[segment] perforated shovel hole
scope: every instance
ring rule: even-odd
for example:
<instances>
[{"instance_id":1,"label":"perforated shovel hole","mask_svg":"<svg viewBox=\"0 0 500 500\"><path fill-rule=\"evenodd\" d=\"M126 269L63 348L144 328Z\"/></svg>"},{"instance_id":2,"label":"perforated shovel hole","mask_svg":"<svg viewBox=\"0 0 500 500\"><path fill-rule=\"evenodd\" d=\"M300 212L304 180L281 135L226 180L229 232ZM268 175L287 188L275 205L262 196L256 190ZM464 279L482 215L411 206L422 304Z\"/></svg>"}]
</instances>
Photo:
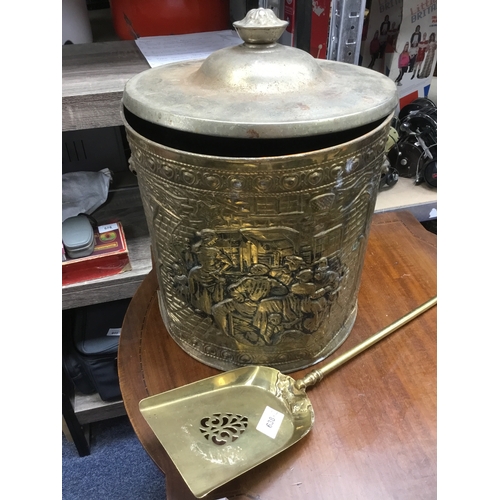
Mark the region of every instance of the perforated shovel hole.
<instances>
[{"instance_id":1,"label":"perforated shovel hole","mask_svg":"<svg viewBox=\"0 0 500 500\"><path fill-rule=\"evenodd\" d=\"M248 425L248 417L237 414L227 413L216 413L211 416L201 419L200 424L200 431L207 440L217 445L222 446L230 442L236 441L244 432Z\"/></svg>"}]
</instances>

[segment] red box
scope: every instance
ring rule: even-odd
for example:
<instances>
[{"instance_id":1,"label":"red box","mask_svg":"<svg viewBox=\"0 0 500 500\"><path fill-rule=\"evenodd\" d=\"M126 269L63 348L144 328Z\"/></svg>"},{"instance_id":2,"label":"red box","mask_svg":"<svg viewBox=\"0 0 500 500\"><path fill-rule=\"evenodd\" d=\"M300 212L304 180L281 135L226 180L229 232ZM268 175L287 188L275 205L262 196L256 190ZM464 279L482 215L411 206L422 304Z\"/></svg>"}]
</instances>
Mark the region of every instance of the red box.
<instances>
[{"instance_id":1,"label":"red box","mask_svg":"<svg viewBox=\"0 0 500 500\"><path fill-rule=\"evenodd\" d=\"M107 277L131 270L128 249L123 229L122 224L119 222L101 226L94 229L95 247L93 253L86 257L75 259L67 259L62 262L62 286Z\"/></svg>"},{"instance_id":2,"label":"red box","mask_svg":"<svg viewBox=\"0 0 500 500\"><path fill-rule=\"evenodd\" d=\"M229 0L110 0L110 8L112 15L115 32L122 40L133 40L140 37L185 34L225 30L231 28L229 15L230 9Z\"/></svg>"}]
</instances>

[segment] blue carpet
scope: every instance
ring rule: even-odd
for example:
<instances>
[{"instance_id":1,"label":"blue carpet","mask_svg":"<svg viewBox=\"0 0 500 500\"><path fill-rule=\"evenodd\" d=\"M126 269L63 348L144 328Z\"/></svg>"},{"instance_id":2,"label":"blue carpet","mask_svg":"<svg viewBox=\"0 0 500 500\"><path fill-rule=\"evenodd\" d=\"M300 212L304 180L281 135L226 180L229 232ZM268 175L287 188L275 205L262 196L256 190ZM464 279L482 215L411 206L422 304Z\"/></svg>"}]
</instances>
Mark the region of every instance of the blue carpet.
<instances>
[{"instance_id":1,"label":"blue carpet","mask_svg":"<svg viewBox=\"0 0 500 500\"><path fill-rule=\"evenodd\" d=\"M163 475L143 448L135 434L128 418L124 416L91 424L90 449L90 456L80 457L74 445L62 435L62 500L165 500L166 496L164 479Z\"/></svg>"}]
</instances>

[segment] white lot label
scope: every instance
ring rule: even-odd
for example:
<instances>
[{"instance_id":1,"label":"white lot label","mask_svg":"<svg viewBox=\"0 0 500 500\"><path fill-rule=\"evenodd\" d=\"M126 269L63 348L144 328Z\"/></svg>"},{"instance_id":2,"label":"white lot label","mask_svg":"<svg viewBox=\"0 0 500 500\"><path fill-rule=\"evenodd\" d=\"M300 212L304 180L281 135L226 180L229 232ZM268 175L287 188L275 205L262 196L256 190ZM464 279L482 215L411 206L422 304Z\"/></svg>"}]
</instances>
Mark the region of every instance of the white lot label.
<instances>
[{"instance_id":1,"label":"white lot label","mask_svg":"<svg viewBox=\"0 0 500 500\"><path fill-rule=\"evenodd\" d=\"M111 223L109 224L98 226L99 235L110 231L117 230L118 230L118 224L116 223Z\"/></svg>"},{"instance_id":2,"label":"white lot label","mask_svg":"<svg viewBox=\"0 0 500 500\"><path fill-rule=\"evenodd\" d=\"M107 333L107 336L120 336L121 330L121 328L110 328Z\"/></svg>"},{"instance_id":3,"label":"white lot label","mask_svg":"<svg viewBox=\"0 0 500 500\"><path fill-rule=\"evenodd\" d=\"M275 440L275 438L283 420L284 414L267 406L264 411L256 428L259 431L265 434Z\"/></svg>"}]
</instances>

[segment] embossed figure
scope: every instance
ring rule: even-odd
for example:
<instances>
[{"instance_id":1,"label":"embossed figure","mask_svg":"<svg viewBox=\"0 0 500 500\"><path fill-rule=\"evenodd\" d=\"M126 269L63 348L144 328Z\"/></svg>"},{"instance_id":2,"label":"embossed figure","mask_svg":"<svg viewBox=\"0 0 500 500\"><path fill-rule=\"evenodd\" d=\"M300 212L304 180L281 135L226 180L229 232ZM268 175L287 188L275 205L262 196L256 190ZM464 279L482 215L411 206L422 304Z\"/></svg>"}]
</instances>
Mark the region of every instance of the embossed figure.
<instances>
[{"instance_id":1,"label":"embossed figure","mask_svg":"<svg viewBox=\"0 0 500 500\"><path fill-rule=\"evenodd\" d=\"M280 340L282 335L284 331L284 327L282 323L282 318L281 314L275 313L271 313L268 317L266 330L263 336L266 343L271 345L275 344Z\"/></svg>"},{"instance_id":2,"label":"embossed figure","mask_svg":"<svg viewBox=\"0 0 500 500\"><path fill-rule=\"evenodd\" d=\"M185 297L189 297L189 286L187 273L185 273L182 267L179 263L175 263L171 265L169 275L172 280L174 289L178 292L180 296Z\"/></svg>"},{"instance_id":3,"label":"embossed figure","mask_svg":"<svg viewBox=\"0 0 500 500\"><path fill-rule=\"evenodd\" d=\"M333 272L329 270L328 261L327 257L323 257L318 260L314 274L314 278L315 282L322 286L327 285L330 281L330 273Z\"/></svg>"},{"instance_id":4,"label":"embossed figure","mask_svg":"<svg viewBox=\"0 0 500 500\"><path fill-rule=\"evenodd\" d=\"M214 257L218 266L219 272L223 273L232 266L232 262L227 255L224 254L215 244L218 238L218 237L215 231L211 229L203 229L197 234L200 238L200 240L192 246L192 250L198 257L201 255L203 259L203 254L210 253L210 255Z\"/></svg>"},{"instance_id":5,"label":"embossed figure","mask_svg":"<svg viewBox=\"0 0 500 500\"><path fill-rule=\"evenodd\" d=\"M288 332L299 332L309 334L313 333L318 329L323 317L327 312L327 301L331 301L334 295L338 291L339 275L336 271L329 269L327 258L321 258L316 265L315 271L305 268L296 273L293 273L292 280L288 282L290 293L284 296L265 299L260 303L254 319L254 325L259 327L261 335L268 344L276 344L282 335ZM276 315L281 318L280 331L273 331L270 336L270 318ZM293 259L297 265L299 260Z\"/></svg>"},{"instance_id":6,"label":"embossed figure","mask_svg":"<svg viewBox=\"0 0 500 500\"><path fill-rule=\"evenodd\" d=\"M314 274L314 281L318 287L316 292L316 296L319 296L319 294L334 293L338 290L338 286L340 281L340 277L339 273L329 267L328 262L328 258L323 257L317 262Z\"/></svg>"},{"instance_id":7,"label":"embossed figure","mask_svg":"<svg viewBox=\"0 0 500 500\"><path fill-rule=\"evenodd\" d=\"M309 280L312 276L311 270L304 269L306 265L303 259L298 256L286 256L283 268L273 270L269 273L287 285L288 294L278 297L273 297L265 299L260 303L254 318L253 324L259 328L260 334L267 344L276 344L280 340L282 335L288 331L302 331L304 326L302 323L303 309L309 307L304 305L303 294L306 287L308 289L306 295L310 295L315 299L316 288L315 284L311 283L305 286L301 277L307 276ZM281 318L279 331L273 328L270 324L271 317L276 318L278 316ZM309 306L310 310L315 306ZM273 323L277 321L274 318Z\"/></svg>"},{"instance_id":8,"label":"embossed figure","mask_svg":"<svg viewBox=\"0 0 500 500\"><path fill-rule=\"evenodd\" d=\"M294 281L296 272L299 271L305 267L305 263L302 257L293 255L291 256L286 256L284 260L284 268L274 269L270 271L270 276L274 277L287 286L288 286Z\"/></svg>"},{"instance_id":9,"label":"embossed figure","mask_svg":"<svg viewBox=\"0 0 500 500\"><path fill-rule=\"evenodd\" d=\"M191 240L187 237L179 237L177 242L180 248L180 254L181 258L184 263L185 267L185 273L187 274L192 267L196 264L193 253L191 250Z\"/></svg>"},{"instance_id":10,"label":"embossed figure","mask_svg":"<svg viewBox=\"0 0 500 500\"><path fill-rule=\"evenodd\" d=\"M189 290L191 297L191 304L197 309L207 314L211 314L212 305L222 300L223 298L225 279L221 276L217 263L217 258L218 250L215 248L206 248L198 254L198 258L200 265L193 267L190 271L188 277Z\"/></svg>"},{"instance_id":11,"label":"embossed figure","mask_svg":"<svg viewBox=\"0 0 500 500\"><path fill-rule=\"evenodd\" d=\"M292 284L291 291L297 298L300 310L303 314L301 327L303 332L310 334L317 330L321 321L322 316L326 311L326 300L321 293L317 293L317 288L313 281L314 273L311 269L306 269L297 274L298 283Z\"/></svg>"},{"instance_id":12,"label":"embossed figure","mask_svg":"<svg viewBox=\"0 0 500 500\"><path fill-rule=\"evenodd\" d=\"M260 335L266 344L274 344L278 343L284 333L291 330L298 330L300 326L300 316L301 314L299 301L295 295L291 293L287 293L286 295L275 297L266 298L260 303L254 316L253 325L259 328ZM276 318L278 315L280 319L280 331L274 328L270 322L271 318L275 318L272 323L278 324Z\"/></svg>"},{"instance_id":13,"label":"embossed figure","mask_svg":"<svg viewBox=\"0 0 500 500\"><path fill-rule=\"evenodd\" d=\"M224 333L233 337L235 333L234 320L238 319L249 325L254 324L254 317L258 309L260 302L267 297L285 295L288 290L284 285L275 279L268 276L269 268L262 264L254 264L250 269L251 275L242 279L228 287L228 291L231 297L213 305L212 312L215 322ZM250 342L256 344L261 342L261 336L256 333L252 328L247 328L243 335Z\"/></svg>"}]
</instances>

